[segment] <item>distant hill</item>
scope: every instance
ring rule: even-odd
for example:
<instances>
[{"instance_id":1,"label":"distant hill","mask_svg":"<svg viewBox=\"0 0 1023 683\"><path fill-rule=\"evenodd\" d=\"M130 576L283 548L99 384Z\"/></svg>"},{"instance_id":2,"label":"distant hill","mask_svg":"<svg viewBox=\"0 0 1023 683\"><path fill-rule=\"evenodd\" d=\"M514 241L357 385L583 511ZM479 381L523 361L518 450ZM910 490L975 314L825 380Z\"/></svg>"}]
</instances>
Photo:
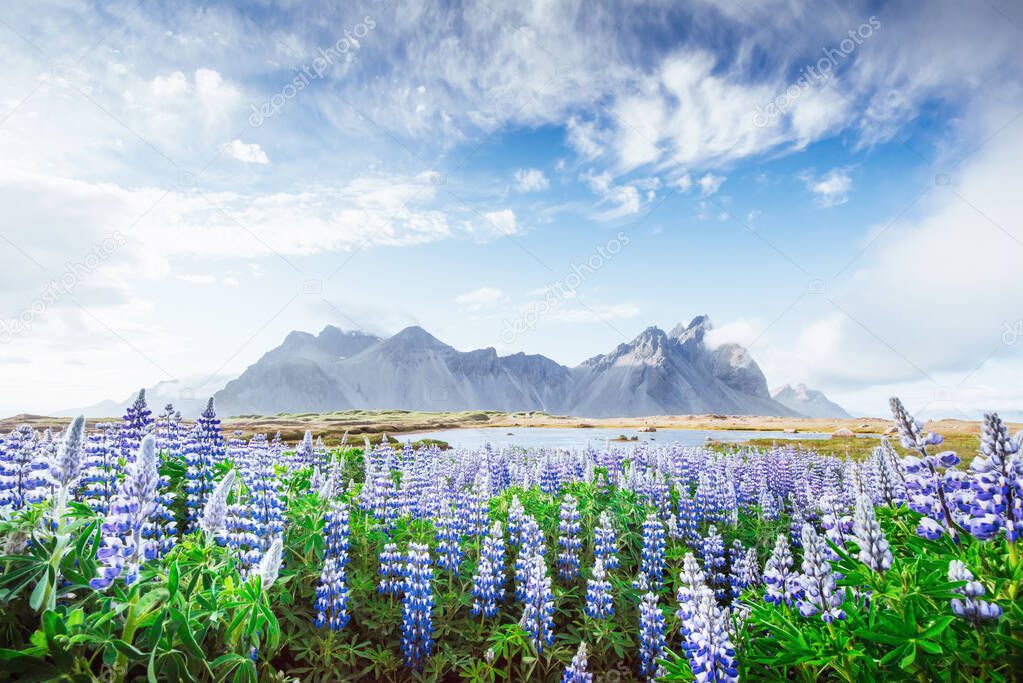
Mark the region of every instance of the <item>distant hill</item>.
<instances>
[{"instance_id":1,"label":"distant hill","mask_svg":"<svg viewBox=\"0 0 1023 683\"><path fill-rule=\"evenodd\" d=\"M803 384L799 384L794 387L787 384L776 389L771 393L774 400L799 413L808 417L821 418L852 418L842 407L828 399L822 392L808 388Z\"/></svg>"}]
</instances>

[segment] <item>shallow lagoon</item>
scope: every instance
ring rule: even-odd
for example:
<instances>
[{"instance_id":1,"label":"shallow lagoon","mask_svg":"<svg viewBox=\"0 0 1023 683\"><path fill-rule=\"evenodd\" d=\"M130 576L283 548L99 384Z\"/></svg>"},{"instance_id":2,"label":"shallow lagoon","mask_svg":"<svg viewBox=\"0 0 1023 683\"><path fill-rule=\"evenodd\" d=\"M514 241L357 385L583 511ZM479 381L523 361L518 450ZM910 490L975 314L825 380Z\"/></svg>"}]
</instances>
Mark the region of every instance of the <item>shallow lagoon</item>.
<instances>
[{"instance_id":1,"label":"shallow lagoon","mask_svg":"<svg viewBox=\"0 0 1023 683\"><path fill-rule=\"evenodd\" d=\"M598 428L493 427L487 428L452 429L396 435L401 441L425 439L436 439L449 443L452 447L475 448L488 443L497 447L514 445L526 448L552 448L575 449L588 447L602 447L610 439L612 445L628 447L643 444L654 446L677 444L685 446L693 446L705 444L709 438L720 442L739 443L753 439L770 439L789 440L793 439L820 440L829 438L831 434L810 432L793 434L780 431L659 429L655 432L638 432L634 429ZM629 437L638 436L638 441L613 441L621 435Z\"/></svg>"}]
</instances>

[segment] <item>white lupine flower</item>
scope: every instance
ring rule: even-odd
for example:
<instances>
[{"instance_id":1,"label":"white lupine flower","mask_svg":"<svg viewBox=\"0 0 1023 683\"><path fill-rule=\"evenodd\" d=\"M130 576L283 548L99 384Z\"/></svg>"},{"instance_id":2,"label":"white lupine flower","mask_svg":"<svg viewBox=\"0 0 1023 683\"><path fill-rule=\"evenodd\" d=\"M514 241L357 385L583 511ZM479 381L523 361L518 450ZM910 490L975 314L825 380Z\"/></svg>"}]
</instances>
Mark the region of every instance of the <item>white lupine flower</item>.
<instances>
[{"instance_id":1,"label":"white lupine flower","mask_svg":"<svg viewBox=\"0 0 1023 683\"><path fill-rule=\"evenodd\" d=\"M224 528L227 512L227 500L236 480L236 470L230 470L221 481L210 496L204 508L200 522L200 528L211 538Z\"/></svg>"}]
</instances>

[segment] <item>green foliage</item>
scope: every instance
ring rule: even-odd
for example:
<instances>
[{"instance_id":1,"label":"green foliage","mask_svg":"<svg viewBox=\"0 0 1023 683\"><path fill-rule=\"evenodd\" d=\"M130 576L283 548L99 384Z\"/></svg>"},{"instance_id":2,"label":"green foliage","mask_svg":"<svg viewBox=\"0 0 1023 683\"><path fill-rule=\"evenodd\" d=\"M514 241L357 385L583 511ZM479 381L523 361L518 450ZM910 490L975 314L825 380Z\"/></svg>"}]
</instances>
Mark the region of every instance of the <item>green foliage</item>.
<instances>
[{"instance_id":1,"label":"green foliage","mask_svg":"<svg viewBox=\"0 0 1023 683\"><path fill-rule=\"evenodd\" d=\"M314 598L324 550L323 525L328 502L308 490L311 471L282 472L287 508L284 566L277 582L265 589L257 576L242 577L229 552L197 534L185 536L165 558L144 564L137 582L98 593L87 586L95 571L101 519L85 506L71 503L58 534L51 527L45 505L31 507L0 523L0 674L15 680L120 681L276 681L288 676L311 681L370 680L558 681L582 640L588 644L589 669L603 680L633 681L637 667L638 592L631 583L639 569L645 504L632 492L604 486L600 469L595 484L572 483L560 493L576 496L583 529L582 577L569 581L554 577L556 643L538 656L518 623L522 607L511 599L514 552L509 549L505 570L508 598L493 619L471 615L472 577L480 557L477 541L465 541L463 562L457 575L437 570L434 582L436 605L432 616L436 647L423 673L410 674L400 657L401 600L377 593L378 553L385 542L435 544L432 522L401 517L390 530L352 503L348 578L350 623L341 633L314 627ZM928 541L915 537L916 513L881 508L877 515L896 555L892 568L881 576L855 560L855 548L837 549L848 620L830 624L764 602L758 589L743 595L751 613L735 634L741 677L748 680L855 681L1010 681L1023 669L1023 564L1000 543ZM596 622L584 614L586 581L592 562L592 530L605 510L618 525L620 568L610 573L615 613L611 619ZM949 603L958 585L946 581L949 560L961 558L982 577L990 599L1005 608L1002 620L979 626L953 616ZM681 541L668 539L666 581L660 602L666 617L669 652L664 663L665 681L693 680L680 646L674 596L686 547ZM491 519L505 521L513 495L537 521L545 536L549 561L555 557L560 498L533 489L508 489L490 501ZM757 550L762 565L778 533L788 533L789 519L768 520L743 512L736 526L721 528L726 544L737 538ZM364 478L363 449L351 448L333 453L356 492ZM161 468L174 492L182 487L183 463L169 459Z\"/></svg>"}]
</instances>

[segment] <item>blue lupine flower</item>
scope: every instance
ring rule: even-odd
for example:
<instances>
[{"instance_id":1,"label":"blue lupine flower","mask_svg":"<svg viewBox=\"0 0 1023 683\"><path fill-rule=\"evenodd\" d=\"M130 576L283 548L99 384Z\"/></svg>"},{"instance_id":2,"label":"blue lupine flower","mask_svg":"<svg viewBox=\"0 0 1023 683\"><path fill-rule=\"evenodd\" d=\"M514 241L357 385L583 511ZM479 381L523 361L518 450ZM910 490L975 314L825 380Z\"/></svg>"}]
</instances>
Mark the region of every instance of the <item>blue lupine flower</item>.
<instances>
[{"instance_id":1,"label":"blue lupine flower","mask_svg":"<svg viewBox=\"0 0 1023 683\"><path fill-rule=\"evenodd\" d=\"M517 495L513 495L512 500L509 506L507 517L507 524L509 536L509 542L511 547L518 548L521 543L521 532L523 519L525 515L524 509Z\"/></svg>"},{"instance_id":2,"label":"blue lupine flower","mask_svg":"<svg viewBox=\"0 0 1023 683\"><path fill-rule=\"evenodd\" d=\"M546 542L536 520L527 514L522 522L521 543L515 566L515 598L520 601L524 599L532 555L538 554L542 556L546 555Z\"/></svg>"},{"instance_id":3,"label":"blue lupine flower","mask_svg":"<svg viewBox=\"0 0 1023 683\"><path fill-rule=\"evenodd\" d=\"M755 551L744 547L739 539L735 539L730 549L730 558L731 564L728 577L731 599L733 603L738 601L743 591L756 583L758 570Z\"/></svg>"},{"instance_id":4,"label":"blue lupine flower","mask_svg":"<svg viewBox=\"0 0 1023 683\"><path fill-rule=\"evenodd\" d=\"M143 530L158 506L157 495L159 458L156 451L154 437L150 435L143 438L138 454L128 467L117 494L111 504L111 509L101 527L104 545L97 553L97 559L104 563L99 569L99 575L90 581L90 586L97 590L105 590L118 578L122 578L128 586L136 580L139 567L144 560L151 559L156 553L152 542L144 539Z\"/></svg>"},{"instance_id":5,"label":"blue lupine flower","mask_svg":"<svg viewBox=\"0 0 1023 683\"><path fill-rule=\"evenodd\" d=\"M729 612L719 607L709 590L697 595L695 614L691 622L687 651L692 672L698 682L730 683L739 681L734 650L729 633Z\"/></svg>"},{"instance_id":6,"label":"blue lupine flower","mask_svg":"<svg viewBox=\"0 0 1023 683\"><path fill-rule=\"evenodd\" d=\"M570 665L564 671L561 683L593 683L593 675L587 672L587 655L585 642L580 642L576 655L573 658Z\"/></svg>"},{"instance_id":7,"label":"blue lupine flower","mask_svg":"<svg viewBox=\"0 0 1023 683\"><path fill-rule=\"evenodd\" d=\"M576 499L568 494L564 499L560 508L558 545L560 550L557 560L558 573L561 578L569 580L579 576L579 555L582 544L580 536L581 524Z\"/></svg>"},{"instance_id":8,"label":"blue lupine flower","mask_svg":"<svg viewBox=\"0 0 1023 683\"><path fill-rule=\"evenodd\" d=\"M724 600L728 592L728 581L725 575L724 570L726 563L724 541L713 524L708 529L707 534L701 545L701 552L708 578L709 586L713 589L718 600Z\"/></svg>"},{"instance_id":9,"label":"blue lupine flower","mask_svg":"<svg viewBox=\"0 0 1023 683\"><path fill-rule=\"evenodd\" d=\"M432 586L433 573L428 546L424 544L413 543L409 545L408 558L404 571L402 640L401 647L407 668L420 671L432 651L432 609L434 605Z\"/></svg>"},{"instance_id":10,"label":"blue lupine flower","mask_svg":"<svg viewBox=\"0 0 1023 683\"><path fill-rule=\"evenodd\" d=\"M887 571L892 565L893 557L889 544L877 520L873 504L866 495L861 495L857 500L855 510L853 526L853 535L859 548L858 559L866 565L875 571L882 572Z\"/></svg>"},{"instance_id":11,"label":"blue lupine flower","mask_svg":"<svg viewBox=\"0 0 1023 683\"><path fill-rule=\"evenodd\" d=\"M551 582L544 556L538 553L531 553L525 561L525 583L523 593L524 611L519 625L530 634L534 646L538 654L554 642L554 603Z\"/></svg>"},{"instance_id":12,"label":"blue lupine flower","mask_svg":"<svg viewBox=\"0 0 1023 683\"><path fill-rule=\"evenodd\" d=\"M606 577L606 573L602 558L595 559L591 578L587 581L586 604L585 611L588 616L594 619L604 619L613 615L614 611L611 593L611 585Z\"/></svg>"},{"instance_id":13,"label":"blue lupine flower","mask_svg":"<svg viewBox=\"0 0 1023 683\"><path fill-rule=\"evenodd\" d=\"M320 628L326 627L335 631L341 631L347 624L351 615L347 612L348 590L346 581L349 543L349 511L345 504L339 501L333 504L325 516L324 532L325 540L324 562L316 592L317 596L315 606L317 613L315 625Z\"/></svg>"},{"instance_id":14,"label":"blue lupine flower","mask_svg":"<svg viewBox=\"0 0 1023 683\"><path fill-rule=\"evenodd\" d=\"M225 445L220 426L220 420L216 416L214 400L211 396L205 409L197 420L191 434L183 448L186 461L186 478L185 489L187 494L186 503L189 519L192 526L198 523L198 517L214 488L215 467L225 458Z\"/></svg>"},{"instance_id":15,"label":"blue lupine flower","mask_svg":"<svg viewBox=\"0 0 1023 683\"><path fill-rule=\"evenodd\" d=\"M662 583L665 564L665 534L663 525L654 511L649 511L643 525L642 537L643 541L641 560L641 570L651 587L658 588Z\"/></svg>"},{"instance_id":16,"label":"blue lupine flower","mask_svg":"<svg viewBox=\"0 0 1023 683\"><path fill-rule=\"evenodd\" d=\"M4 442L0 456L0 506L17 510L43 500L47 493L49 461L43 454L37 451L37 436L35 431L30 425L21 425L9 433Z\"/></svg>"},{"instance_id":17,"label":"blue lupine flower","mask_svg":"<svg viewBox=\"0 0 1023 683\"><path fill-rule=\"evenodd\" d=\"M96 424L98 432L88 435L85 447L81 480L81 495L84 502L97 512L105 514L109 511L111 501L117 492L119 464L117 451L118 427L109 423Z\"/></svg>"},{"instance_id":18,"label":"blue lupine flower","mask_svg":"<svg viewBox=\"0 0 1023 683\"><path fill-rule=\"evenodd\" d=\"M491 617L497 614L498 608L498 603L504 599L504 568L505 564L503 530L500 522L495 521L492 525L489 534L484 539L477 572L474 577L472 594L474 598L472 609L472 614L481 614L485 617Z\"/></svg>"},{"instance_id":19,"label":"blue lupine flower","mask_svg":"<svg viewBox=\"0 0 1023 683\"><path fill-rule=\"evenodd\" d=\"M387 595L399 595L404 580L403 572L406 562L405 558L395 543L390 542L385 544L379 555L379 562L380 566L378 572L381 578L378 587L378 592Z\"/></svg>"},{"instance_id":20,"label":"blue lupine flower","mask_svg":"<svg viewBox=\"0 0 1023 683\"><path fill-rule=\"evenodd\" d=\"M180 449L184 431L181 422L181 413L175 409L173 405L168 403L161 414L157 418L153 428L153 432L157 439L157 450L163 453L177 454Z\"/></svg>"},{"instance_id":21,"label":"blue lupine flower","mask_svg":"<svg viewBox=\"0 0 1023 683\"><path fill-rule=\"evenodd\" d=\"M982 621L998 619L1002 614L1002 608L996 604L978 599L985 594L985 587L977 580L969 569L960 560L951 560L948 572L948 581L953 582L965 581L966 585L952 589L957 593L963 595L965 599L954 598L951 602L954 613L958 616L978 624Z\"/></svg>"},{"instance_id":22,"label":"blue lupine flower","mask_svg":"<svg viewBox=\"0 0 1023 683\"><path fill-rule=\"evenodd\" d=\"M599 522L594 532L594 557L602 561L606 570L610 571L617 568L619 564L617 541L617 531L608 511L603 511L599 518Z\"/></svg>"},{"instance_id":23,"label":"blue lupine flower","mask_svg":"<svg viewBox=\"0 0 1023 683\"><path fill-rule=\"evenodd\" d=\"M448 571L457 576L462 559L461 540L461 534L449 501L444 500L435 519L436 530L435 537L438 542L437 549L437 565L441 568Z\"/></svg>"},{"instance_id":24,"label":"blue lupine flower","mask_svg":"<svg viewBox=\"0 0 1023 683\"><path fill-rule=\"evenodd\" d=\"M803 555L802 572L799 578L802 594L798 601L798 609L802 616L809 617L819 613L825 623L831 623L834 619L845 620L846 614L841 608L844 593L837 588L836 581L829 559L829 549L824 539L818 535L813 526L808 523L803 525L802 536Z\"/></svg>"},{"instance_id":25,"label":"blue lupine flower","mask_svg":"<svg viewBox=\"0 0 1023 683\"><path fill-rule=\"evenodd\" d=\"M766 563L763 574L763 579L765 586L765 601L777 605L785 604L791 607L795 598L799 593L798 575L792 570L794 562L786 534L778 534L772 553Z\"/></svg>"},{"instance_id":26,"label":"blue lupine flower","mask_svg":"<svg viewBox=\"0 0 1023 683\"><path fill-rule=\"evenodd\" d=\"M639 607L640 675L646 678L655 678L658 666L657 661L663 657L666 644L664 633L665 625L665 618L658 605L658 596L653 592L648 592L643 597Z\"/></svg>"}]
</instances>

